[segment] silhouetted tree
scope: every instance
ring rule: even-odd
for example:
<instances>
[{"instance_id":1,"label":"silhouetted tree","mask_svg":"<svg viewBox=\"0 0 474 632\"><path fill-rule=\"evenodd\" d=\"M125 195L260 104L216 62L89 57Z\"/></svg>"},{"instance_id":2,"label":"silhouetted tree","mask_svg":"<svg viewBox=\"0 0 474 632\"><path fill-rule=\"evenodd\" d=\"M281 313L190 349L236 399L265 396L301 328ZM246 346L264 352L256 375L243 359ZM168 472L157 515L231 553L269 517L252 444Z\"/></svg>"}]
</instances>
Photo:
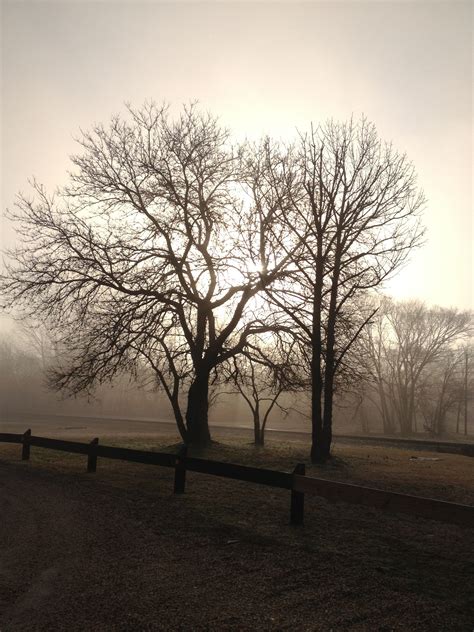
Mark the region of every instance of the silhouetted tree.
<instances>
[{"instance_id":1,"label":"silhouetted tree","mask_svg":"<svg viewBox=\"0 0 474 632\"><path fill-rule=\"evenodd\" d=\"M337 375L342 370L349 351L375 312L359 299L369 290L378 286L404 262L412 249L421 243L422 233L418 216L425 200L417 187L414 168L407 158L379 139L373 125L363 120L344 124L330 122L301 136L296 146L289 148L279 170L275 170L271 147L265 147L268 158L265 184L270 181L281 200L279 220L302 249L302 256L293 262L295 271L290 281L275 284L267 289L272 301L287 313L304 337L311 352L309 361L312 380L312 461L321 461L329 458L332 435L333 399Z\"/></svg>"},{"instance_id":2,"label":"silhouetted tree","mask_svg":"<svg viewBox=\"0 0 474 632\"><path fill-rule=\"evenodd\" d=\"M282 394L288 395L302 390L307 386L299 362L300 355L297 348L297 341L280 334L262 339L250 339L242 353L234 357L226 363L225 368L226 384L232 388L231 392L241 394L251 411L254 430L254 443L263 447L265 440L265 430L271 414L276 408L286 416L291 408L282 404L281 399Z\"/></svg>"},{"instance_id":3,"label":"silhouetted tree","mask_svg":"<svg viewBox=\"0 0 474 632\"><path fill-rule=\"evenodd\" d=\"M129 111L129 118L114 117L109 126L98 125L80 138L81 153L72 158L73 165L70 186L49 197L43 187L33 182L34 198L19 197L16 210L9 215L17 224L24 243L10 254L10 262L2 287L10 305L30 316L49 319L55 338L67 354L51 376L52 386L77 394L123 371L133 372L141 361L148 362L169 399L183 440L204 445L210 440L208 421L209 381L220 365L242 351L249 336L273 328L272 319L260 322L248 308L258 293L283 273L294 253L281 251L275 239L279 229L271 230L275 209L266 204L256 207L250 196L241 194L242 152L232 147L228 132L210 115L199 113L194 106L189 107L175 120L171 120L166 109L152 105Z\"/></svg>"}]
</instances>

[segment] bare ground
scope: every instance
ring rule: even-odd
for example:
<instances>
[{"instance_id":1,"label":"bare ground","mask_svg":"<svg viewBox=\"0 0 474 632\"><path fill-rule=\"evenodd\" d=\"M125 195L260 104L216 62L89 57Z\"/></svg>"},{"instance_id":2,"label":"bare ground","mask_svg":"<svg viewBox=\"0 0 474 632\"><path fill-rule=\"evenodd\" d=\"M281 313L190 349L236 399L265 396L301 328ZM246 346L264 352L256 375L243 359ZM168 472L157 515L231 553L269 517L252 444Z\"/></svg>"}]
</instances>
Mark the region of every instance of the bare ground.
<instances>
[{"instance_id":1,"label":"bare ground","mask_svg":"<svg viewBox=\"0 0 474 632\"><path fill-rule=\"evenodd\" d=\"M101 460L96 475L84 473L84 457L33 449L30 463L19 461L20 446L0 445L0 631L211 630L380 630L472 631L474 622L472 583L473 530L341 504L332 505L321 499L307 498L304 528L289 527L289 492L229 480L188 473L186 495L172 495L173 472L164 468ZM473 459L456 455L422 454L440 461L409 460L421 454L396 449L340 445L333 465L309 469L308 474L468 503L473 502ZM210 457L288 470L307 456L307 446L270 446L262 451L236 444L229 446L217 445L207 452ZM135 447L150 447L149 438L132 442ZM132 444L128 438L115 444Z\"/></svg>"}]
</instances>

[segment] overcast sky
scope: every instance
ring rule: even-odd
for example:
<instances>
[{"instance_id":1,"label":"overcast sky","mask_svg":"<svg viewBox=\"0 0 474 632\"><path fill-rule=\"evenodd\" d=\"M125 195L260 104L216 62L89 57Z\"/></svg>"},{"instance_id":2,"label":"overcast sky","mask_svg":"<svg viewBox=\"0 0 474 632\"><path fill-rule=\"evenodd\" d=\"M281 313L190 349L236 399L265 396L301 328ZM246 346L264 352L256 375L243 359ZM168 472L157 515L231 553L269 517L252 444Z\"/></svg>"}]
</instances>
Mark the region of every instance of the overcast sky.
<instances>
[{"instance_id":1,"label":"overcast sky","mask_svg":"<svg viewBox=\"0 0 474 632\"><path fill-rule=\"evenodd\" d=\"M122 111L124 101L137 105L147 99L166 100L174 106L197 99L240 135L256 136L267 132L287 139L295 130L330 117L341 119L364 113L376 125L381 136L409 155L415 164L428 201L425 217L428 243L412 256L411 262L387 288L397 297L419 297L429 302L447 306L472 307L472 42L473 20L471 2L279 2L170 2L22 2L2 1L2 209L11 205L16 191L27 191L26 180L33 175L52 189L64 183L69 154L75 152L74 135L96 122L108 120L111 114ZM11 232L2 222L2 244L11 241Z\"/></svg>"}]
</instances>

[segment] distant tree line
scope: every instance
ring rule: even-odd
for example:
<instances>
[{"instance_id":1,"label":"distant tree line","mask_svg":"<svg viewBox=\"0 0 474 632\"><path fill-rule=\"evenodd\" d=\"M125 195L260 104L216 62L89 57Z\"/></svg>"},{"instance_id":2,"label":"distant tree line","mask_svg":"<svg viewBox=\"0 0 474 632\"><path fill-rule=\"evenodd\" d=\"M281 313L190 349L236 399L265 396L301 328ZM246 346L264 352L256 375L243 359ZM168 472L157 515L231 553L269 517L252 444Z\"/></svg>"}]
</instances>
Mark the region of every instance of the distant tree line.
<instances>
[{"instance_id":1,"label":"distant tree line","mask_svg":"<svg viewBox=\"0 0 474 632\"><path fill-rule=\"evenodd\" d=\"M332 121L310 128L289 145L265 137L260 143L235 143L216 118L191 106L172 119L167 108L151 104L112 119L109 125L98 125L80 138L80 152L73 157L69 186L52 195L34 181L32 197L20 196L9 217L16 223L20 244L10 252L2 286L6 309L46 324L58 354L49 375L49 386L71 395L87 392L123 373L134 374L145 366L168 400L184 442L205 445L211 440L207 411L217 389L231 386L245 396L262 433L270 413L262 411L262 394L266 405L274 409L282 392L310 392L312 461L323 461L330 456L334 394L360 379L365 371L353 352L368 324L378 315L367 296L393 273L422 242L421 211L425 202L409 159L379 138L374 126L364 119L340 124Z\"/></svg>"},{"instance_id":2,"label":"distant tree line","mask_svg":"<svg viewBox=\"0 0 474 632\"><path fill-rule=\"evenodd\" d=\"M440 437L467 436L473 434L474 373L472 336L473 320L472 313L437 307L429 307L418 301L397 302L386 297L374 297L371 304L378 304L378 311L352 348L350 361L358 370L338 381L335 390L335 415L339 432L410 436L418 434ZM21 321L10 335L0 335L0 417L6 418L26 413L170 419L173 412L145 362L133 374L119 373L112 381L96 386L93 398L83 394L71 399L47 390L47 374L56 364L58 351L44 326L36 322ZM272 334L272 339L261 347L250 346L223 368L224 375L218 385L211 385L209 403L214 422L241 425L249 421L253 426L255 445L264 446L267 425L296 431L305 429L311 416L311 389L305 374L305 363L292 340L289 346Z\"/></svg>"},{"instance_id":3,"label":"distant tree line","mask_svg":"<svg viewBox=\"0 0 474 632\"><path fill-rule=\"evenodd\" d=\"M468 435L468 418L471 411L473 387L473 348L472 344L473 324L472 312L429 306L417 301L397 302L385 298L381 303L378 310L360 340L361 361L365 364L368 378L359 386L359 413L362 427L368 431L367 402L371 402L378 414L384 433L409 435L418 432L426 432L441 437L449 431Z\"/></svg>"},{"instance_id":4,"label":"distant tree line","mask_svg":"<svg viewBox=\"0 0 474 632\"><path fill-rule=\"evenodd\" d=\"M160 393L147 386L146 375L135 376L125 373L117 374L112 382L96 386L93 395L87 393L79 394L75 397L68 397L62 393L57 393L48 388L47 377L48 372L54 365L57 359L51 340L46 329L37 323L31 324L24 321L17 327L6 332L0 332L0 420L6 420L24 415L61 415L68 416L132 418L169 418L170 414L167 404Z\"/></svg>"}]
</instances>

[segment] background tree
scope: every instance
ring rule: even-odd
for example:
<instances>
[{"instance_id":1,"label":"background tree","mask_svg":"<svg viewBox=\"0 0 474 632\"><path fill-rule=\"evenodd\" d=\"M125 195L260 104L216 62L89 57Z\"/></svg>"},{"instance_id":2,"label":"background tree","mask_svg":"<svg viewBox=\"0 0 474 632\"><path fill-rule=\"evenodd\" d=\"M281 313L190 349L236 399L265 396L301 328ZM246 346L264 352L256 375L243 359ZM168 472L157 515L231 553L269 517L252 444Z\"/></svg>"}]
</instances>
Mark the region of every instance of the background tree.
<instances>
[{"instance_id":1,"label":"background tree","mask_svg":"<svg viewBox=\"0 0 474 632\"><path fill-rule=\"evenodd\" d=\"M303 390L306 385L299 363L299 358L297 341L286 336L280 332L264 338L248 340L247 344L242 353L228 361L225 367L226 384L232 388L225 393L238 393L245 401L251 412L254 431L254 441L255 445L263 446L265 442L265 432L268 421L273 411L277 409L286 417L292 406L282 403L283 394L288 400L288 395Z\"/></svg>"},{"instance_id":2,"label":"background tree","mask_svg":"<svg viewBox=\"0 0 474 632\"><path fill-rule=\"evenodd\" d=\"M248 307L260 291L283 273L292 253L282 254L274 237L279 232L271 230L274 210L268 205L257 208L250 198L244 200L240 187L243 151L233 149L227 130L221 128L216 119L189 106L176 120L171 120L166 109L152 105L130 111L127 120L115 116L109 126L98 125L80 138L81 154L74 156L70 186L50 197L38 183L33 183L35 198L19 197L16 210L10 214L24 243L10 253L10 261L2 286L9 305L25 314L51 321L54 338L67 353L51 375L51 385L71 393L83 392L123 371L133 372L144 359L153 370L171 404L180 433L185 441L204 444L210 440L208 421L209 379L221 364L242 350L249 336L273 328L273 323L254 320Z\"/></svg>"},{"instance_id":3,"label":"background tree","mask_svg":"<svg viewBox=\"0 0 474 632\"><path fill-rule=\"evenodd\" d=\"M456 382L455 377L458 372L464 356L459 349L454 349L450 347L445 350L438 358L436 362L431 366L429 371L424 371L420 379L420 385L418 391L418 401L417 408L422 414L424 429L434 436L443 436L447 431L447 417L449 412L453 411L459 397L459 392Z\"/></svg>"},{"instance_id":4,"label":"background tree","mask_svg":"<svg viewBox=\"0 0 474 632\"><path fill-rule=\"evenodd\" d=\"M390 435L396 433L397 424L391 399L391 386L393 379L393 366L390 362L393 353L390 349L389 324L385 317L391 301L387 298L382 300L376 314L362 336L362 348L360 356L361 362L366 365L369 376L369 382L364 390L366 397L375 405L379 412L382 420L383 433Z\"/></svg>"},{"instance_id":5,"label":"background tree","mask_svg":"<svg viewBox=\"0 0 474 632\"><path fill-rule=\"evenodd\" d=\"M468 416L469 404L473 401L474 383L473 377L474 373L472 364L474 359L473 348L472 342L463 346L463 360L461 364L461 383L458 387L458 402L462 405L458 406L458 413L457 418L456 431L460 432L459 422L461 409L463 412L464 421L463 426L463 434L468 435Z\"/></svg>"},{"instance_id":6,"label":"background tree","mask_svg":"<svg viewBox=\"0 0 474 632\"><path fill-rule=\"evenodd\" d=\"M59 351L51 337L50 329L46 323L36 320L23 319L17 322L18 335L18 343L31 353L40 359L42 370L45 375L48 370L54 363L59 353Z\"/></svg>"},{"instance_id":7,"label":"background tree","mask_svg":"<svg viewBox=\"0 0 474 632\"><path fill-rule=\"evenodd\" d=\"M405 435L417 431L417 411L421 407L427 426L435 433L443 432L445 415L455 401L453 380L460 367L460 356L455 347L470 335L472 328L472 313L437 307L429 308L419 301L396 302L385 299L365 338L365 359L371 364L373 381L385 431L391 433L398 431Z\"/></svg>"}]
</instances>

